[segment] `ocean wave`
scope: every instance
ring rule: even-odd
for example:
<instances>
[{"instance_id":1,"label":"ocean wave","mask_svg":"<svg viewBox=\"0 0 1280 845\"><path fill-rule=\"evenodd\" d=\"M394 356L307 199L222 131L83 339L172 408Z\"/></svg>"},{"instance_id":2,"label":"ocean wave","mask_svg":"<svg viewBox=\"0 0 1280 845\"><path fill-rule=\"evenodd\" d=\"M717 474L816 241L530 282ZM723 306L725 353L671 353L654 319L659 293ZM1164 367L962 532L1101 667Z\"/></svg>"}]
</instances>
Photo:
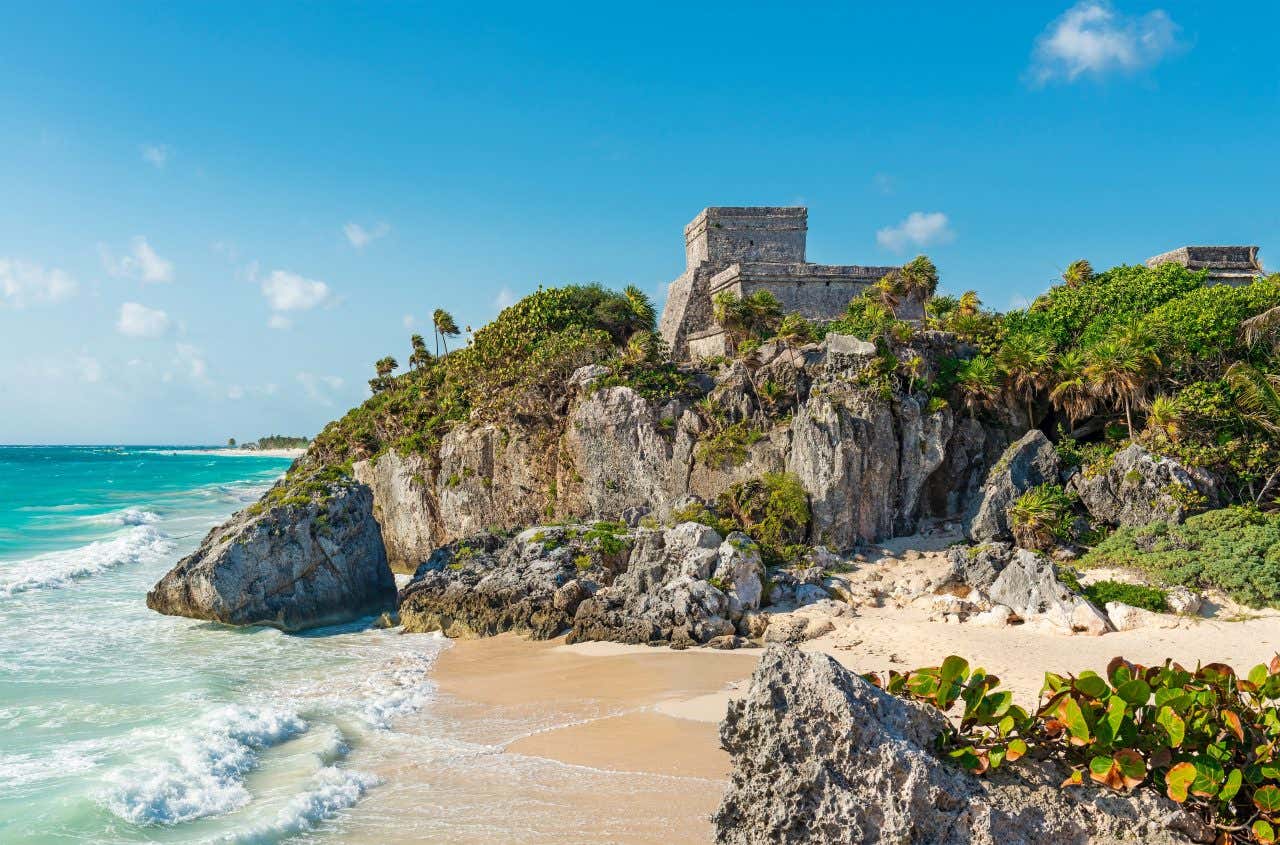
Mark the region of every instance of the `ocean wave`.
<instances>
[{"instance_id":1,"label":"ocean wave","mask_svg":"<svg viewBox=\"0 0 1280 845\"><path fill-rule=\"evenodd\" d=\"M96 541L74 549L47 553L23 560L0 564L0 596L9 597L31 590L63 588L78 580L118 566L154 559L169 553L174 546L171 539L148 525L136 525L117 537L107 540Z\"/></svg>"},{"instance_id":2,"label":"ocean wave","mask_svg":"<svg viewBox=\"0 0 1280 845\"><path fill-rule=\"evenodd\" d=\"M152 511L134 507L130 507L120 511L92 516L84 517L86 521L98 524L102 524L126 526L149 525L160 521L160 515Z\"/></svg>"},{"instance_id":3,"label":"ocean wave","mask_svg":"<svg viewBox=\"0 0 1280 845\"><path fill-rule=\"evenodd\" d=\"M246 774L259 765L261 751L280 744L306 731L309 724L296 712L277 708L231 705L214 712L208 719L202 733L177 737L178 757L120 770L112 774L102 801L109 810L122 819L140 825L171 825L232 811L248 803L251 797L244 781Z\"/></svg>"},{"instance_id":4,"label":"ocean wave","mask_svg":"<svg viewBox=\"0 0 1280 845\"><path fill-rule=\"evenodd\" d=\"M296 835L311 830L318 823L357 803L367 790L380 783L380 779L373 775L355 770L326 766L318 771L305 791L291 799L278 813L274 820L224 838L221 842L239 845L257 845L261 843L273 843L285 837Z\"/></svg>"}]
</instances>

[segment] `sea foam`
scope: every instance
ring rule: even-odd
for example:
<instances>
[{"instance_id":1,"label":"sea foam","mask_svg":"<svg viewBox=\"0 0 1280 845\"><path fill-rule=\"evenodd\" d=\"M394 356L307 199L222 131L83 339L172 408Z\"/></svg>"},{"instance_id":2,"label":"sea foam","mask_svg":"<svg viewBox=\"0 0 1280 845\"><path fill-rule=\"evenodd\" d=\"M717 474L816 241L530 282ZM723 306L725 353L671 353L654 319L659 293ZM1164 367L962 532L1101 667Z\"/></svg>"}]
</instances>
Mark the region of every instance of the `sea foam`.
<instances>
[{"instance_id":1,"label":"sea foam","mask_svg":"<svg viewBox=\"0 0 1280 845\"><path fill-rule=\"evenodd\" d=\"M278 708L231 705L214 712L207 718L202 732L174 737L178 758L118 770L110 776L102 801L109 810L124 820L141 825L170 825L232 811L249 802L251 796L244 782L245 775L259 765L261 751L305 732L309 725L295 712Z\"/></svg>"},{"instance_id":2,"label":"sea foam","mask_svg":"<svg viewBox=\"0 0 1280 845\"><path fill-rule=\"evenodd\" d=\"M252 828L227 837L219 841L239 845L256 845L260 843L274 843L283 838L310 830L318 823L356 804L367 790L380 783L380 779L371 774L335 766L325 766L318 771L305 791L293 797L277 814L273 821L256 825Z\"/></svg>"},{"instance_id":3,"label":"sea foam","mask_svg":"<svg viewBox=\"0 0 1280 845\"><path fill-rule=\"evenodd\" d=\"M10 597L29 590L62 588L78 580L118 566L156 559L170 552L174 546L170 538L148 525L135 525L127 531L112 539L96 541L74 549L47 553L23 560L0 563L0 596Z\"/></svg>"}]
</instances>

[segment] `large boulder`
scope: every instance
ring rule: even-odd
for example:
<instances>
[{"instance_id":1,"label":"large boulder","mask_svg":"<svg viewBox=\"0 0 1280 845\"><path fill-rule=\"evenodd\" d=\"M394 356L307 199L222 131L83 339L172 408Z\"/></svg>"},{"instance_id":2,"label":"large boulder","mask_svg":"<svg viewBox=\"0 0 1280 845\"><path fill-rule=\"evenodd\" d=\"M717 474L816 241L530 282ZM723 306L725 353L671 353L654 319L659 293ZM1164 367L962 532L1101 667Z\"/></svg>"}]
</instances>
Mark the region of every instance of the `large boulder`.
<instances>
[{"instance_id":1,"label":"large boulder","mask_svg":"<svg viewBox=\"0 0 1280 845\"><path fill-rule=\"evenodd\" d=\"M1058 580L1054 564L1046 557L1026 549L1017 549L985 592L991 602L1009 607L1026 622L1045 623L1064 632L1100 635L1113 629L1106 616L1085 598L1072 591Z\"/></svg>"},{"instance_id":2,"label":"large boulder","mask_svg":"<svg viewBox=\"0 0 1280 845\"><path fill-rule=\"evenodd\" d=\"M389 565L395 571L411 573L428 557L441 540L441 527L431 485L432 473L429 462L424 455L415 453L402 454L393 449L374 459L356 462L353 467L353 476L371 489L373 496L373 514L381 529Z\"/></svg>"},{"instance_id":3,"label":"large boulder","mask_svg":"<svg viewBox=\"0 0 1280 845\"><path fill-rule=\"evenodd\" d=\"M1036 486L1057 481L1060 465L1060 460L1052 444L1041 431L1034 429L1008 447L988 475L982 496L968 522L967 535L976 542L1011 539L1009 509L1024 492Z\"/></svg>"},{"instance_id":4,"label":"large boulder","mask_svg":"<svg viewBox=\"0 0 1280 845\"><path fill-rule=\"evenodd\" d=\"M1212 834L1200 822L1151 789L1124 795L1098 788L1060 789L1064 773L1050 764L1023 760L981 779L935 757L934 741L946 721L935 709L886 694L823 654L805 654L791 647L770 646L758 664L745 698L731 702L720 731L722 744L732 757L731 780L714 820L718 842L725 845L886 843L930 845L1099 845L1122 842L1161 845L1212 840Z\"/></svg>"},{"instance_id":5,"label":"large boulder","mask_svg":"<svg viewBox=\"0 0 1280 845\"><path fill-rule=\"evenodd\" d=\"M259 505L241 511L225 524L209 532L196 551L179 562L147 595L147 606L159 612L238 625L267 625L290 631L346 622L394 608L395 584L384 550L382 534L373 516L373 499L368 486L356 483L338 483L306 502L267 507Z\"/></svg>"},{"instance_id":6,"label":"large boulder","mask_svg":"<svg viewBox=\"0 0 1280 845\"><path fill-rule=\"evenodd\" d=\"M1116 454L1104 471L1095 473L1085 472L1072 477L1071 485L1095 521L1112 525L1136 527L1154 522L1180 522L1188 515L1216 503L1218 494L1215 480L1202 470L1186 468L1173 459L1152 454L1138 444L1132 444Z\"/></svg>"}]
</instances>

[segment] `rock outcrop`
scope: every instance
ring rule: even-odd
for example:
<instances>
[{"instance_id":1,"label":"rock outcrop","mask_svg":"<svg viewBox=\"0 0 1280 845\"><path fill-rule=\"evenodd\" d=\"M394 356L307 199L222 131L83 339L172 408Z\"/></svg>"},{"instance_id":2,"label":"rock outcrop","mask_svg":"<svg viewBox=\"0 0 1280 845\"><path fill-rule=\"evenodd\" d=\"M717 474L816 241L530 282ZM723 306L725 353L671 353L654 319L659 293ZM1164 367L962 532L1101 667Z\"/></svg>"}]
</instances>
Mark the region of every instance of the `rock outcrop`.
<instances>
[{"instance_id":1,"label":"rock outcrop","mask_svg":"<svg viewBox=\"0 0 1280 845\"><path fill-rule=\"evenodd\" d=\"M967 527L968 536L976 542L1011 539L1011 528L1008 511L1021 495L1030 488L1057 481L1060 464L1060 460L1050 441L1041 431L1033 429L1007 448L988 476L981 500L977 502Z\"/></svg>"},{"instance_id":2,"label":"rock outcrop","mask_svg":"<svg viewBox=\"0 0 1280 845\"><path fill-rule=\"evenodd\" d=\"M1111 462L1104 471L1097 473L1080 473L1072 478L1070 485L1096 522L1119 526L1139 526L1159 521L1180 522L1188 515L1217 504L1218 494L1215 480L1203 471L1184 467L1173 459L1154 455L1138 444L1132 444L1114 455Z\"/></svg>"},{"instance_id":3,"label":"rock outcrop","mask_svg":"<svg viewBox=\"0 0 1280 845\"><path fill-rule=\"evenodd\" d=\"M371 487L393 567L411 572L437 547L488 531L516 531L550 517L560 520L616 519L640 511L661 522L670 519L677 503L692 494L710 501L734 484L777 471L796 474L810 498L813 515L808 541L840 549L918 530L923 520L961 518L977 495L987 471L1007 441L1003 427L976 422L907 389L905 380L879 372L882 362L873 344L840 338L796 349L763 348L750 367L740 360L713 373L689 370L696 394L654 403L629 386L597 386L607 371L595 364L572 376L564 416L527 431L517 425L461 423L442 438L437 458L389 452L355 465L356 477ZM959 354L953 337L922 331L911 343L894 350L900 360L919 360L918 383L929 381L942 357Z\"/></svg>"},{"instance_id":4,"label":"rock outcrop","mask_svg":"<svg viewBox=\"0 0 1280 845\"><path fill-rule=\"evenodd\" d=\"M992 603L1008 607L1025 622L1041 622L1062 630L1099 636L1113 629L1108 618L1085 598L1075 593L1059 581L1052 561L1040 554L1024 549L1017 549L985 593Z\"/></svg>"},{"instance_id":5,"label":"rock outcrop","mask_svg":"<svg viewBox=\"0 0 1280 845\"><path fill-rule=\"evenodd\" d=\"M569 642L600 640L634 643L666 642L679 647L706 644L719 637L750 633L745 616L761 607L763 570L758 549L747 536L735 532L725 539L712 529L696 523L684 523L668 529L625 529L610 525L552 526L527 529L512 539L486 534L440 548L400 592L400 619L406 631L441 631L452 637L479 637L511 631L548 639L567 631Z\"/></svg>"},{"instance_id":6,"label":"rock outcrop","mask_svg":"<svg viewBox=\"0 0 1280 845\"><path fill-rule=\"evenodd\" d=\"M1083 845L1124 842L1165 845L1212 840L1211 831L1154 791L1142 789L1128 796L1093 788L1061 790L1063 771L1026 759L981 779L939 760L931 750L945 717L927 706L889 696L823 654L804 654L790 647L771 646L757 666L746 697L732 702L721 728L721 742L732 758L732 778L714 820L719 844L734 845L761 843L892 843L928 845L1035 845L1046 842Z\"/></svg>"},{"instance_id":7,"label":"rock outcrop","mask_svg":"<svg viewBox=\"0 0 1280 845\"><path fill-rule=\"evenodd\" d=\"M165 614L186 616L236 625L266 625L292 631L344 622L392 609L395 604L395 583L386 558L382 533L373 516L373 496L367 485L339 483L307 502L265 508L249 507L209 533L195 552L180 561L147 595L147 607Z\"/></svg>"}]
</instances>

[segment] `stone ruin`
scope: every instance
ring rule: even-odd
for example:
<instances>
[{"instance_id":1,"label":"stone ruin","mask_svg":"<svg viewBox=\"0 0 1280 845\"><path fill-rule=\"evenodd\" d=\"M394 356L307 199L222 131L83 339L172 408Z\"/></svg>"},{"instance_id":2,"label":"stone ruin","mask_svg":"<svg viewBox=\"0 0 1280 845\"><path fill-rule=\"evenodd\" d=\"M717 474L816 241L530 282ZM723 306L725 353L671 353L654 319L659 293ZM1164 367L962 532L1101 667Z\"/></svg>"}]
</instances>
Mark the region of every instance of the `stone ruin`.
<instances>
[{"instance_id":1,"label":"stone ruin","mask_svg":"<svg viewBox=\"0 0 1280 845\"><path fill-rule=\"evenodd\" d=\"M1259 246L1184 246L1150 258L1145 262L1147 267L1154 268L1167 263L1175 263L1192 270L1209 270L1205 284L1225 284L1236 286L1249 284L1264 271L1258 257Z\"/></svg>"},{"instance_id":2,"label":"stone ruin","mask_svg":"<svg viewBox=\"0 0 1280 845\"><path fill-rule=\"evenodd\" d=\"M687 270L671 284L659 329L678 361L725 354L727 347L723 328L713 318L712 298L724 290L743 297L761 290L769 290L782 304L784 313L797 313L816 322L842 317L850 301L894 268L883 266L817 265L806 261L807 209L803 207L708 207L684 228ZM902 319L919 319L924 315L921 302L904 301L897 312Z\"/></svg>"}]
</instances>

